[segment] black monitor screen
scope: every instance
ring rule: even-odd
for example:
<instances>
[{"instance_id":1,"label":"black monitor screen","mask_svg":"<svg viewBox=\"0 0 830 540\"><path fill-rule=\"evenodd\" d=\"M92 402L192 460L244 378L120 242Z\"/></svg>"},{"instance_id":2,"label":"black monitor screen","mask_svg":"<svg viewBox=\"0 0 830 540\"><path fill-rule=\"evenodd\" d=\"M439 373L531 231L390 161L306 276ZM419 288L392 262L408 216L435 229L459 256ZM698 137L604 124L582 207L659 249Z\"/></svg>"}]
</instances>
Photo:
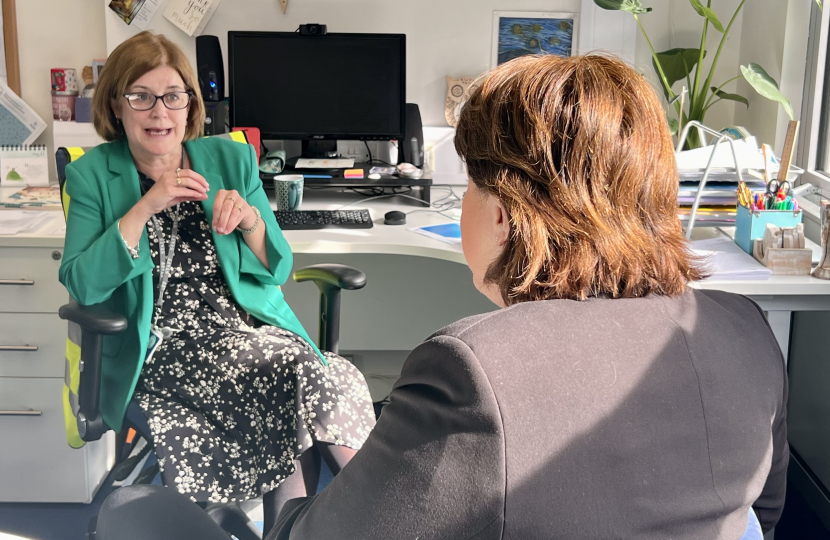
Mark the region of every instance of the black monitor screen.
<instances>
[{"instance_id":1,"label":"black monitor screen","mask_svg":"<svg viewBox=\"0 0 830 540\"><path fill-rule=\"evenodd\" d=\"M231 125L241 127L258 127L265 139L402 139L404 135L405 109L405 35L379 34L329 34L322 36L309 36L284 32L237 32L228 32L230 117Z\"/></svg>"}]
</instances>

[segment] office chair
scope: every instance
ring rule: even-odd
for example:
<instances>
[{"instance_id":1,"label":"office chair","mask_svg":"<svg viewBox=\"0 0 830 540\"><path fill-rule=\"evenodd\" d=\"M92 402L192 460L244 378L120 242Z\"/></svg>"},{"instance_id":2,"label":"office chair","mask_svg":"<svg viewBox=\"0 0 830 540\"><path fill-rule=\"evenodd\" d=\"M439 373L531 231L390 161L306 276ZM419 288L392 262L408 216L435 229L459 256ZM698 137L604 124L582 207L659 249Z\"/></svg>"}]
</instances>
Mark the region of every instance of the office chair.
<instances>
[{"instance_id":1,"label":"office chair","mask_svg":"<svg viewBox=\"0 0 830 540\"><path fill-rule=\"evenodd\" d=\"M123 332L128 327L126 318L102 305L82 306L73 300L59 309L59 316L69 322L66 356L66 374L63 392L68 443L77 449L87 442L98 440L110 429L101 416L99 410L103 337ZM356 290L365 287L366 275L359 270L344 265L320 264L300 269L293 274L296 282L313 281L320 291L319 334L319 349L336 353L339 349L340 290ZM115 480L124 480L152 447L152 438L142 412L136 401L131 401L125 416L125 429L116 436L116 464L112 471ZM226 531L240 540L259 540L262 534L237 504L208 503L204 508L206 513ZM61 148L56 151L56 161L64 216L68 215L70 199L65 189L67 165L83 155L84 148ZM145 449L137 456L129 457L138 440L136 436L146 439ZM141 473L146 481L153 481L156 469L147 474ZM233 138L239 142L245 142L243 134ZM91 525L90 537L94 539L94 521Z\"/></svg>"}]
</instances>

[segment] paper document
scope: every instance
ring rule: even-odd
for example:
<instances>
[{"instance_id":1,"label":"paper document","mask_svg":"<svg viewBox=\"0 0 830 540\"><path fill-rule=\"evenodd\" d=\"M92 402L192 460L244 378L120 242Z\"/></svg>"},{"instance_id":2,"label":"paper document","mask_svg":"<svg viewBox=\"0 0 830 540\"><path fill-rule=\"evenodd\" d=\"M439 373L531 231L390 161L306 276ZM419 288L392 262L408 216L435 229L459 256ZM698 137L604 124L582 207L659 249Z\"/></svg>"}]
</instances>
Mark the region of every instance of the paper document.
<instances>
[{"instance_id":1,"label":"paper document","mask_svg":"<svg viewBox=\"0 0 830 540\"><path fill-rule=\"evenodd\" d=\"M53 219L57 214L50 212L46 212L34 210L4 210L0 212L0 235L13 235L34 232ZM63 220L61 215L61 221Z\"/></svg>"},{"instance_id":2,"label":"paper document","mask_svg":"<svg viewBox=\"0 0 830 540\"><path fill-rule=\"evenodd\" d=\"M719 144L712 165L713 172L728 170L735 171L734 159L731 146L734 146L735 155L741 169L764 169L764 158L755 138L751 136L749 139L732 141L732 145L726 140ZM701 171L706 168L712 153L713 145L675 153L678 168L682 176L683 171Z\"/></svg>"},{"instance_id":3,"label":"paper document","mask_svg":"<svg viewBox=\"0 0 830 540\"><path fill-rule=\"evenodd\" d=\"M354 167L354 159L335 158L329 159L317 159L299 158L294 168L329 169L346 169Z\"/></svg>"},{"instance_id":4,"label":"paper document","mask_svg":"<svg viewBox=\"0 0 830 540\"><path fill-rule=\"evenodd\" d=\"M461 245L461 237L460 224L457 222L422 227L410 228L409 230L449 244L457 245Z\"/></svg>"},{"instance_id":5,"label":"paper document","mask_svg":"<svg viewBox=\"0 0 830 540\"><path fill-rule=\"evenodd\" d=\"M764 266L744 251L730 237L720 237L703 240L693 241L691 245L692 252L699 256L705 257L704 266L711 275L709 279L720 280L767 280L771 274L771 270Z\"/></svg>"},{"instance_id":6,"label":"paper document","mask_svg":"<svg viewBox=\"0 0 830 540\"><path fill-rule=\"evenodd\" d=\"M160 6L163 0L146 0L141 7L133 20L132 25L142 30L146 30L151 20Z\"/></svg>"},{"instance_id":7,"label":"paper document","mask_svg":"<svg viewBox=\"0 0 830 540\"><path fill-rule=\"evenodd\" d=\"M0 83L0 145L30 145L45 130L46 124L38 114L5 84Z\"/></svg>"}]
</instances>

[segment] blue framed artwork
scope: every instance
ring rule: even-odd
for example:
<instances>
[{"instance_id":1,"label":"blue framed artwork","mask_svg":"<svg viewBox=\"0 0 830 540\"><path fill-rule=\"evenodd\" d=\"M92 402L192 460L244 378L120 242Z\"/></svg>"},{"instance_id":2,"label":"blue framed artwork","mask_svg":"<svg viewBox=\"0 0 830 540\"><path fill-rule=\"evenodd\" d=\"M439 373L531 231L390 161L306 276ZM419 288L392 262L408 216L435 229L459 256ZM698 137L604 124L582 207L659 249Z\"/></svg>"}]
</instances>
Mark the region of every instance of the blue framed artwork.
<instances>
[{"instance_id":1,"label":"blue framed artwork","mask_svg":"<svg viewBox=\"0 0 830 540\"><path fill-rule=\"evenodd\" d=\"M533 54L555 54L561 56L569 56L575 53L578 43L577 37L578 17L577 13L518 12L494 11L491 66L494 67L518 57Z\"/></svg>"}]
</instances>

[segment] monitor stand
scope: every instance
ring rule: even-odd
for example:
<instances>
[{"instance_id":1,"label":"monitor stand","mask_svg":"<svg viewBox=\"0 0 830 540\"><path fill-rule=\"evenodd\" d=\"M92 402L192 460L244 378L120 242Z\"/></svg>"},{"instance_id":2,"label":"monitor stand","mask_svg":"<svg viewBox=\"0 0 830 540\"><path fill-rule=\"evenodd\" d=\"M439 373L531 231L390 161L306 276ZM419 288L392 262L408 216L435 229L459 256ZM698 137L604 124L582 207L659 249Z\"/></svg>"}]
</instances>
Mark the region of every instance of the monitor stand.
<instances>
[{"instance_id":1,"label":"monitor stand","mask_svg":"<svg viewBox=\"0 0 830 540\"><path fill-rule=\"evenodd\" d=\"M302 140L302 152L301 156L287 159L286 164L288 168L295 168L297 160L302 158L309 159L320 159L333 158L337 157L337 140Z\"/></svg>"}]
</instances>

